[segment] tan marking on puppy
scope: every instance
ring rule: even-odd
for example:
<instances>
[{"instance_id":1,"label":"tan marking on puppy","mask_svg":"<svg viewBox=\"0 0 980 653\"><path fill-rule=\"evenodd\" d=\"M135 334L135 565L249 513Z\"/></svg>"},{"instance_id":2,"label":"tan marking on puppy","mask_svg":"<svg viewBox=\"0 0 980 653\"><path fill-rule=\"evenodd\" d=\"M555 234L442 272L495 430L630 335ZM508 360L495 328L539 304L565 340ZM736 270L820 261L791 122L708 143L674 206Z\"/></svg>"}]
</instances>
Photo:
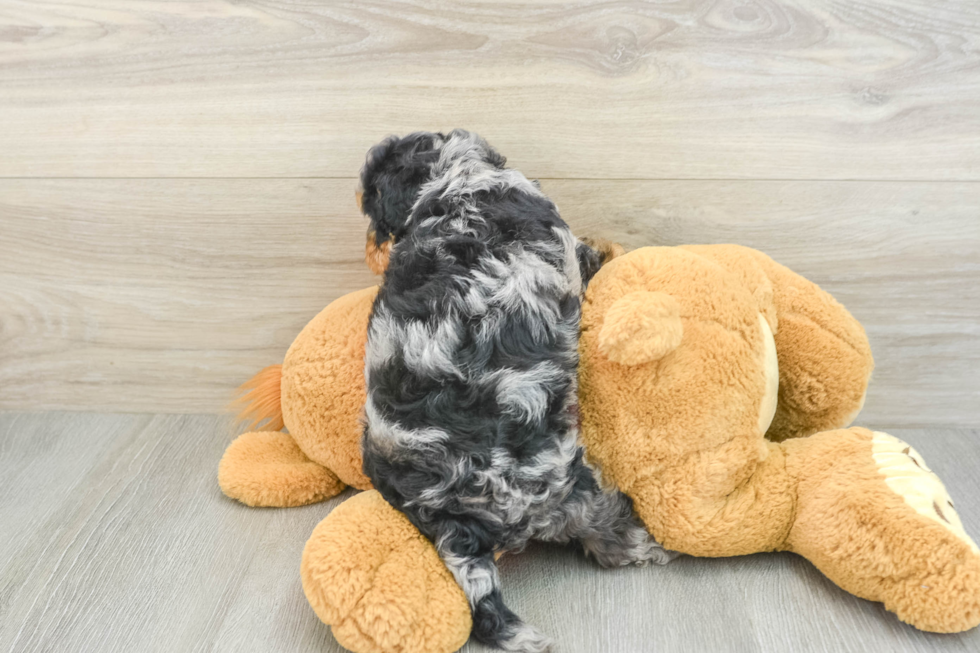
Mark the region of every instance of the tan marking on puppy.
<instances>
[{"instance_id":1,"label":"tan marking on puppy","mask_svg":"<svg viewBox=\"0 0 980 653\"><path fill-rule=\"evenodd\" d=\"M386 240L379 246L377 244L374 231L368 231L365 248L365 261L373 273L378 274L383 274L388 265L392 243L391 239Z\"/></svg>"},{"instance_id":2,"label":"tan marking on puppy","mask_svg":"<svg viewBox=\"0 0 980 653\"><path fill-rule=\"evenodd\" d=\"M585 237L580 240L601 254L601 264L604 265L615 258L625 254L625 248L620 244L603 238L595 237Z\"/></svg>"}]
</instances>

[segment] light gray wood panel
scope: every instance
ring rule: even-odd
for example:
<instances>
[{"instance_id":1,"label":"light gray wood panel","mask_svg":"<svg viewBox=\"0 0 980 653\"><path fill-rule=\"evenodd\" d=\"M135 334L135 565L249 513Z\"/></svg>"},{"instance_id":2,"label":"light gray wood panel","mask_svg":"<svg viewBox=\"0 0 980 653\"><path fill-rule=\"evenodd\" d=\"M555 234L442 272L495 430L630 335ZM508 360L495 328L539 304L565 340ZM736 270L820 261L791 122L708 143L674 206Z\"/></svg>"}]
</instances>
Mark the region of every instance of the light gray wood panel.
<instances>
[{"instance_id":1,"label":"light gray wood panel","mask_svg":"<svg viewBox=\"0 0 980 653\"><path fill-rule=\"evenodd\" d=\"M541 177L618 178L977 179L980 160L980 7L972 0L813 0L625 2L318 2L275 0L260 3L81 0L5 0L0 11L0 176L59 176L349 176L360 166L366 147L386 133L461 126L480 131L527 173Z\"/></svg>"},{"instance_id":2,"label":"light gray wood panel","mask_svg":"<svg viewBox=\"0 0 980 653\"><path fill-rule=\"evenodd\" d=\"M0 407L70 407L135 411L199 412L220 410L230 397L230 390L265 365L281 362L287 346L310 318L339 295L377 282L363 262L365 220L358 213L353 199L354 181L249 180L201 181L20 181L0 181L0 335L0 385L9 391Z\"/></svg>"},{"instance_id":3,"label":"light gray wood panel","mask_svg":"<svg viewBox=\"0 0 980 653\"><path fill-rule=\"evenodd\" d=\"M27 653L38 651L315 651L337 653L342 650L305 602L298 567L304 540L337 501L295 509L250 509L222 496L216 484L216 464L228 439L228 425L221 417L38 413L0 415L0 524L16 526L0 540L0 650ZM503 557L500 568L508 602L518 613L556 638L561 653L594 653L598 651L761 651L866 652L975 651L980 645L980 631L945 636L922 633L901 623L879 605L860 600L836 588L806 561L792 554L768 554L729 559L681 558L663 568L602 570L567 549L534 545L524 555ZM945 481L969 533L980 535L979 430L893 430L914 446ZM471 642L464 652L488 651Z\"/></svg>"},{"instance_id":4,"label":"light gray wood panel","mask_svg":"<svg viewBox=\"0 0 980 653\"><path fill-rule=\"evenodd\" d=\"M70 409L214 413L226 403L233 388L263 366L278 362L301 327L333 298L376 282L361 260L364 222L352 202L354 180L0 180L0 387L0 409ZM834 293L866 325L878 363L862 421L885 425L976 425L980 413L980 183L912 183L545 180L544 187L579 234L608 236L628 245L735 242L759 248Z\"/></svg>"}]
</instances>

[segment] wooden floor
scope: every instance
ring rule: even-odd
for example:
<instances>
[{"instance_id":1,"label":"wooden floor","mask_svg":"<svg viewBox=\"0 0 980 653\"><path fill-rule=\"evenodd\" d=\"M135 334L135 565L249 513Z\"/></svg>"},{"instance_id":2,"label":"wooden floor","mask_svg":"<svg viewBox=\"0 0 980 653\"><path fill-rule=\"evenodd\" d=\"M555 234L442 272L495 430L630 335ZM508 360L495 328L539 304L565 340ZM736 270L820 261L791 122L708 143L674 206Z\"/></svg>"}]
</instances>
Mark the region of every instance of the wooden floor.
<instances>
[{"instance_id":1,"label":"wooden floor","mask_svg":"<svg viewBox=\"0 0 980 653\"><path fill-rule=\"evenodd\" d=\"M216 463L229 438L227 421L215 416L114 415L85 413L0 414L0 524L0 652L91 651L107 652L162 651L283 651L338 652L342 650L308 605L301 589L299 567L302 548L311 531L337 501L295 509L251 509L224 497L216 485ZM961 635L932 635L904 626L880 606L840 591L804 560L791 554L768 554L729 559L680 558L663 568L602 570L568 550L541 546L500 561L506 595L512 608L556 638L561 653L639 653L644 651L905 652L980 650L980 629ZM913 445L945 481L969 533L980 534L980 501L963 499L980 496L978 430L896 430L892 432ZM483 651L471 643L463 651Z\"/></svg>"},{"instance_id":2,"label":"wooden floor","mask_svg":"<svg viewBox=\"0 0 980 653\"><path fill-rule=\"evenodd\" d=\"M479 131L552 196L577 233L613 238L628 245L734 242L757 247L833 292L867 327L878 365L860 423L893 431L910 440L945 477L970 533L980 535L980 141L980 4L974 0L620 0L460 1L0 0L0 412L0 499L0 651L338 651L301 596L298 569L301 546L330 504L291 510L251 510L227 500L216 490L215 467L229 436L219 412L234 388L263 365L277 363L306 320L339 295L377 282L361 260L365 224L352 199L366 148L389 133L464 127ZM680 560L667 568L602 572L564 551L540 548L503 562L507 591L514 608L558 639L561 651L628 653L657 650L888 651L980 650L980 634L938 638L904 627L880 608L840 592L804 561L786 554L730 560Z\"/></svg>"}]
</instances>

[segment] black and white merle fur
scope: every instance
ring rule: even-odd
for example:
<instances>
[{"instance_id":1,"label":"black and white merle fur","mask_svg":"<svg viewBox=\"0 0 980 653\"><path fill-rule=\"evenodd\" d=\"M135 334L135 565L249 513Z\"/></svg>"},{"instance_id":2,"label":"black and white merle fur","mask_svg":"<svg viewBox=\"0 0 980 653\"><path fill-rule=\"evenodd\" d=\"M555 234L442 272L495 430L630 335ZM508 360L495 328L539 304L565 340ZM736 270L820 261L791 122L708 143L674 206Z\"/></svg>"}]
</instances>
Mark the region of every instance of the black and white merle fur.
<instances>
[{"instance_id":1,"label":"black and white merle fur","mask_svg":"<svg viewBox=\"0 0 980 653\"><path fill-rule=\"evenodd\" d=\"M389 237L395 242L370 321L366 353L367 403L363 450L364 470L384 498L405 514L433 543L470 601L474 636L484 643L511 651L535 652L549 649L550 641L504 606L494 553L521 550L530 539L578 543L603 566L667 562L672 556L654 541L633 514L631 500L618 491L603 491L578 442L576 377L580 302L585 282L599 268L599 254L575 238L552 202L520 172L504 167L505 159L474 133L458 130L447 135L424 133L389 139L372 149L362 174L362 205L379 245Z\"/></svg>"}]
</instances>

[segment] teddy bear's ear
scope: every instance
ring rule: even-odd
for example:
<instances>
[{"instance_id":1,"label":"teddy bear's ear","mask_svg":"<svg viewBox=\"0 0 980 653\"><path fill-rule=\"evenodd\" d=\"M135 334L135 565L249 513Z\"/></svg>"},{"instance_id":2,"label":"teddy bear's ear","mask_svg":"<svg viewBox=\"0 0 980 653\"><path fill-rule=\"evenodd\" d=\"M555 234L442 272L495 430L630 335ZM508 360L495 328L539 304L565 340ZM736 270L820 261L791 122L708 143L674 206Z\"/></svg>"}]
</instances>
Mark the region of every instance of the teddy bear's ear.
<instances>
[{"instance_id":1,"label":"teddy bear's ear","mask_svg":"<svg viewBox=\"0 0 980 653\"><path fill-rule=\"evenodd\" d=\"M683 327L680 316L680 308L673 296L660 292L635 291L620 297L606 312L603 325L599 333L598 344L600 351L611 361L625 365L636 365L660 359L680 345L683 335Z\"/></svg>"}]
</instances>

